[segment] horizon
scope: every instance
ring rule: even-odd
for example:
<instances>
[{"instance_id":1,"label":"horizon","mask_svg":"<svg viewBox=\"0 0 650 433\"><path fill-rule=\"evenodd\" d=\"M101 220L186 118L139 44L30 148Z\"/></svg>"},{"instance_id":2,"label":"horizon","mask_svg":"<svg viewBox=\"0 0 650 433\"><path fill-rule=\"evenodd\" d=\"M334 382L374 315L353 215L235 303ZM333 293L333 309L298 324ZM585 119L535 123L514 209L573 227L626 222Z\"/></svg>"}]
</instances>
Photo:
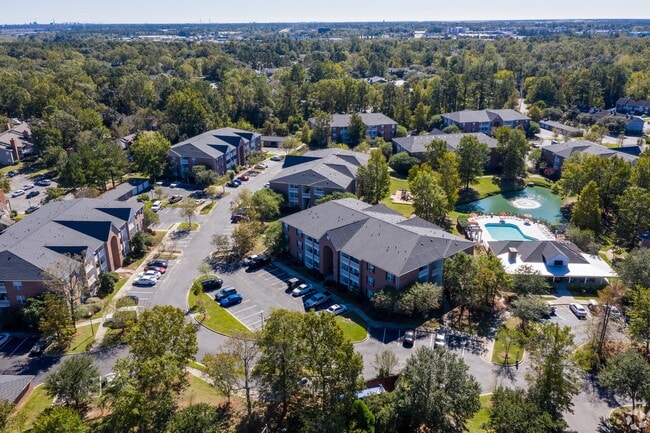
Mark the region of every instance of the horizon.
<instances>
[{"instance_id":1,"label":"horizon","mask_svg":"<svg viewBox=\"0 0 650 433\"><path fill-rule=\"evenodd\" d=\"M633 0L626 3L624 8L610 2L599 0L583 5L556 0L547 0L543 8L523 4L515 0L503 0L496 6L486 4L480 0L467 0L457 3L432 5L424 0L409 0L398 7L388 0L363 0L352 3L344 0L331 0L326 4L297 4L290 0L277 0L271 4L262 0L250 0L238 7L208 0L186 0L181 10L173 0L159 0L154 6L151 2L114 0L109 4L98 3L88 4L83 0L61 0L53 4L42 4L41 0L24 0L19 7L4 11L0 25L57 24L168 24L289 24L312 23L391 23L527 21L649 20L650 12L645 12L646 16L632 17L621 16L612 18L623 11L648 10L645 0Z\"/></svg>"}]
</instances>

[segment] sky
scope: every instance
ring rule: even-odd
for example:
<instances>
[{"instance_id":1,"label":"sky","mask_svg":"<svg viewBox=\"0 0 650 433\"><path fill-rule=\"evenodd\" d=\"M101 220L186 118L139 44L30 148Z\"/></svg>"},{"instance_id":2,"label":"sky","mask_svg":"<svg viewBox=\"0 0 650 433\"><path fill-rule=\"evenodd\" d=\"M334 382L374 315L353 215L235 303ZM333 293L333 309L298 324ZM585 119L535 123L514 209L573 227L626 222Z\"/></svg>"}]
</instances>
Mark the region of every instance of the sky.
<instances>
[{"instance_id":1,"label":"sky","mask_svg":"<svg viewBox=\"0 0 650 433\"><path fill-rule=\"evenodd\" d=\"M609 0L549 0L539 1L517 0L336 0L239 0L29 0L21 0L5 5L0 16L0 24L48 23L52 22L111 23L238 23L261 22L312 22L371 21L438 21L532 19L650 18L650 7L647 0L628 0L623 3Z\"/></svg>"}]
</instances>

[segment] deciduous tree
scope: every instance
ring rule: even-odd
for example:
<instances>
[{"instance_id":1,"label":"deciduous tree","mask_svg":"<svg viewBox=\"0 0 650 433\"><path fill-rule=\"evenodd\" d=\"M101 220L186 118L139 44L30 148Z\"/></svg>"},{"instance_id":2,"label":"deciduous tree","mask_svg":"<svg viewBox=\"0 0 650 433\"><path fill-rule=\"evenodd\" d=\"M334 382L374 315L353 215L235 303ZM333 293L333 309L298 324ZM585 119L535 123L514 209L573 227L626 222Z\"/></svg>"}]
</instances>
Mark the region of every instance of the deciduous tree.
<instances>
[{"instance_id":1,"label":"deciduous tree","mask_svg":"<svg viewBox=\"0 0 650 433\"><path fill-rule=\"evenodd\" d=\"M437 222L442 221L450 209L448 199L444 191L438 184L435 173L426 163L418 168L413 177L409 182L409 189L413 197L413 201L414 211L416 215L430 222Z\"/></svg>"},{"instance_id":2,"label":"deciduous tree","mask_svg":"<svg viewBox=\"0 0 650 433\"><path fill-rule=\"evenodd\" d=\"M231 234L232 253L238 257L243 257L254 248L257 238L257 229L255 223L245 222L240 222Z\"/></svg>"},{"instance_id":3,"label":"deciduous tree","mask_svg":"<svg viewBox=\"0 0 650 433\"><path fill-rule=\"evenodd\" d=\"M591 181L583 188L573 208L571 219L572 224L581 229L585 229L593 231L595 233L599 233L601 228L601 214L599 190L596 182Z\"/></svg>"},{"instance_id":4,"label":"deciduous tree","mask_svg":"<svg viewBox=\"0 0 650 433\"><path fill-rule=\"evenodd\" d=\"M100 377L99 371L95 365L93 360L90 356L83 354L79 354L65 359L63 362L54 372L47 376L44 386L45 390L52 396L57 396L62 399L65 405L83 414L91 401L92 395L98 386L98 381Z\"/></svg>"},{"instance_id":5,"label":"deciduous tree","mask_svg":"<svg viewBox=\"0 0 650 433\"><path fill-rule=\"evenodd\" d=\"M367 164L359 167L357 174L357 187L359 196L368 203L375 204L387 197L390 189L390 180L387 162L379 149L372 149L370 159Z\"/></svg>"},{"instance_id":6,"label":"deciduous tree","mask_svg":"<svg viewBox=\"0 0 650 433\"><path fill-rule=\"evenodd\" d=\"M37 418L31 430L32 433L86 433L90 432L90 428L84 421L77 412L70 408L59 406L55 406L47 409Z\"/></svg>"},{"instance_id":7,"label":"deciduous tree","mask_svg":"<svg viewBox=\"0 0 650 433\"><path fill-rule=\"evenodd\" d=\"M462 181L467 189L471 183L475 182L476 178L482 175L486 164L488 160L489 151L486 143L482 143L474 136L469 135L463 137L460 142L457 152L460 158L459 165L459 174Z\"/></svg>"},{"instance_id":8,"label":"deciduous tree","mask_svg":"<svg viewBox=\"0 0 650 433\"><path fill-rule=\"evenodd\" d=\"M624 396L632 401L634 410L636 408L636 404L650 388L650 365L645 358L633 348L630 349L611 358L603 370L598 376L600 384L612 392Z\"/></svg>"},{"instance_id":9,"label":"deciduous tree","mask_svg":"<svg viewBox=\"0 0 650 433\"><path fill-rule=\"evenodd\" d=\"M506 179L510 180L525 176L526 174L526 155L530 148L524 132L519 129L513 129L509 127L498 128L496 133L497 141L497 151L501 159L503 166L502 176Z\"/></svg>"},{"instance_id":10,"label":"deciduous tree","mask_svg":"<svg viewBox=\"0 0 650 433\"><path fill-rule=\"evenodd\" d=\"M139 171L147 175L154 180L160 177L163 173L167 164L171 147L171 143L161 134L157 132L140 134L134 141L130 149L137 167Z\"/></svg>"},{"instance_id":11,"label":"deciduous tree","mask_svg":"<svg viewBox=\"0 0 650 433\"><path fill-rule=\"evenodd\" d=\"M631 336L637 341L645 346L645 351L646 355L650 355L650 288L637 286L632 290L631 297L631 307L628 312L629 320L628 330Z\"/></svg>"},{"instance_id":12,"label":"deciduous tree","mask_svg":"<svg viewBox=\"0 0 650 433\"><path fill-rule=\"evenodd\" d=\"M366 125L364 124L360 115L354 112L350 117L348 128L348 139L351 146L356 146L365 138L366 134Z\"/></svg>"}]
</instances>

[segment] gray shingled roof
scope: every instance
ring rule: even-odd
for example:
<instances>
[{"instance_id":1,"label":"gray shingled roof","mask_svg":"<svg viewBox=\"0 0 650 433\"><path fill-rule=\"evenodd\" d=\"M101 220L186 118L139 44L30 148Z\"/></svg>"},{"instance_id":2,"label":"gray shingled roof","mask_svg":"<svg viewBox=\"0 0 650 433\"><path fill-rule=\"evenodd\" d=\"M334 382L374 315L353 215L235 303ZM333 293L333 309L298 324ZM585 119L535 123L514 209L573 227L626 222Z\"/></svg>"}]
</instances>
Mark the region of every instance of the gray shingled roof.
<instances>
[{"instance_id":1,"label":"gray shingled roof","mask_svg":"<svg viewBox=\"0 0 650 433\"><path fill-rule=\"evenodd\" d=\"M397 125L397 122L385 115L381 113L358 113L361 118L363 123L367 126L392 125ZM330 123L330 127L348 127L350 123L351 114L332 114L332 120Z\"/></svg>"},{"instance_id":2,"label":"gray shingled roof","mask_svg":"<svg viewBox=\"0 0 650 433\"><path fill-rule=\"evenodd\" d=\"M553 154L566 158L577 152L582 152L593 155L610 158L616 156L628 162L634 162L639 158L632 154L618 151L616 148L610 148L591 142L579 140L572 140L563 143L547 145L543 147L544 150Z\"/></svg>"},{"instance_id":3,"label":"gray shingled roof","mask_svg":"<svg viewBox=\"0 0 650 433\"><path fill-rule=\"evenodd\" d=\"M546 125L550 127L550 128L554 128L558 129L575 133L579 133L582 132L582 129L561 123L556 121L550 120L544 120L540 122L541 127Z\"/></svg>"},{"instance_id":4,"label":"gray shingled roof","mask_svg":"<svg viewBox=\"0 0 650 433\"><path fill-rule=\"evenodd\" d=\"M228 127L215 130L211 130L190 138L176 144L171 147L171 153L175 154L181 157L196 158L210 158L215 159L225 154L229 147L237 147L240 143L242 139L249 141L254 137L255 133Z\"/></svg>"},{"instance_id":5,"label":"gray shingled roof","mask_svg":"<svg viewBox=\"0 0 650 433\"><path fill-rule=\"evenodd\" d=\"M142 208L142 204L98 199L77 199L67 201L51 202L6 230L0 236L0 281L36 281L44 279L41 271L66 258L61 254L79 252L89 248L97 249L107 240L111 230L115 230L128 221Z\"/></svg>"},{"instance_id":6,"label":"gray shingled roof","mask_svg":"<svg viewBox=\"0 0 650 433\"><path fill-rule=\"evenodd\" d=\"M619 98L616 103L616 105L629 105L641 107L650 107L650 100L636 100L632 98Z\"/></svg>"},{"instance_id":7,"label":"gray shingled roof","mask_svg":"<svg viewBox=\"0 0 650 433\"><path fill-rule=\"evenodd\" d=\"M369 158L367 154L339 149L324 149L308 152L302 156L289 156L284 160L283 169L269 183L304 185L314 187L347 189L354 180L359 166L366 164Z\"/></svg>"},{"instance_id":8,"label":"gray shingled roof","mask_svg":"<svg viewBox=\"0 0 650 433\"><path fill-rule=\"evenodd\" d=\"M35 375L0 375L0 400L6 400L14 404L18 398L35 378Z\"/></svg>"},{"instance_id":9,"label":"gray shingled roof","mask_svg":"<svg viewBox=\"0 0 650 433\"><path fill-rule=\"evenodd\" d=\"M569 242L547 241L495 241L489 243L490 248L496 256L506 253L511 248L515 248L524 263L543 263L558 255L562 255L568 259L569 263L589 263L582 255L580 250L574 244Z\"/></svg>"},{"instance_id":10,"label":"gray shingled roof","mask_svg":"<svg viewBox=\"0 0 650 433\"><path fill-rule=\"evenodd\" d=\"M462 138L466 136L475 136L479 141L479 142L487 144L489 149L495 149L497 146L497 141L483 133L468 133L446 134L434 134L419 136L397 137L392 140L408 152L412 154L424 153L426 150L426 145L435 139L446 140L449 151L455 151L458 147Z\"/></svg>"},{"instance_id":11,"label":"gray shingled roof","mask_svg":"<svg viewBox=\"0 0 650 433\"><path fill-rule=\"evenodd\" d=\"M340 251L372 264L395 275L402 275L438 260L449 257L472 246L471 242L446 232L439 227L419 218L408 219L383 205L372 206L356 199L343 199L328 202L283 218L283 222L303 231L306 235L318 239L327 234L335 247Z\"/></svg>"},{"instance_id":12,"label":"gray shingled roof","mask_svg":"<svg viewBox=\"0 0 650 433\"><path fill-rule=\"evenodd\" d=\"M483 110L465 110L456 112L441 114L442 117L448 118L457 123L481 123L492 122L495 118L500 117L505 122L519 120L530 120L528 117L512 109L487 109Z\"/></svg>"}]
</instances>

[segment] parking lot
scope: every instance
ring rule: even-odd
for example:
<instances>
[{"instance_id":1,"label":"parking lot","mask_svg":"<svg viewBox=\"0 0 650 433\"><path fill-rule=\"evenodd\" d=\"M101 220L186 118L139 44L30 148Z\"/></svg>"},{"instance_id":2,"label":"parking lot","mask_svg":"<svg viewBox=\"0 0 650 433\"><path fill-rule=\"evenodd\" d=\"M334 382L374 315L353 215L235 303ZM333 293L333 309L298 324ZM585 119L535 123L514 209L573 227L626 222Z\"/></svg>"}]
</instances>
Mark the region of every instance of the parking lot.
<instances>
[{"instance_id":1,"label":"parking lot","mask_svg":"<svg viewBox=\"0 0 650 433\"><path fill-rule=\"evenodd\" d=\"M51 180L49 186L41 186L35 185L36 179L31 178L30 174L21 173L13 177L9 178L12 192L6 194L7 198L12 210L14 210L21 214L29 207L35 205L40 204L45 197L47 188L57 187L57 183ZM11 196L13 192L20 189L24 190L24 194L16 197ZM29 193L34 191L38 192L39 194L31 198L26 197ZM23 186L27 184L34 184L33 188L25 190Z\"/></svg>"},{"instance_id":2,"label":"parking lot","mask_svg":"<svg viewBox=\"0 0 650 433\"><path fill-rule=\"evenodd\" d=\"M30 350L35 343L38 339L38 337L32 336L11 336L9 340L0 348L0 358L18 357L28 355Z\"/></svg>"},{"instance_id":3,"label":"parking lot","mask_svg":"<svg viewBox=\"0 0 650 433\"><path fill-rule=\"evenodd\" d=\"M128 296L138 296L138 305L147 308L154 306L152 302L155 294L160 291L164 287L169 284L167 280L170 272L173 272L178 263L176 260L169 260L165 274L161 275L155 286L137 286L131 285L127 292Z\"/></svg>"}]
</instances>

